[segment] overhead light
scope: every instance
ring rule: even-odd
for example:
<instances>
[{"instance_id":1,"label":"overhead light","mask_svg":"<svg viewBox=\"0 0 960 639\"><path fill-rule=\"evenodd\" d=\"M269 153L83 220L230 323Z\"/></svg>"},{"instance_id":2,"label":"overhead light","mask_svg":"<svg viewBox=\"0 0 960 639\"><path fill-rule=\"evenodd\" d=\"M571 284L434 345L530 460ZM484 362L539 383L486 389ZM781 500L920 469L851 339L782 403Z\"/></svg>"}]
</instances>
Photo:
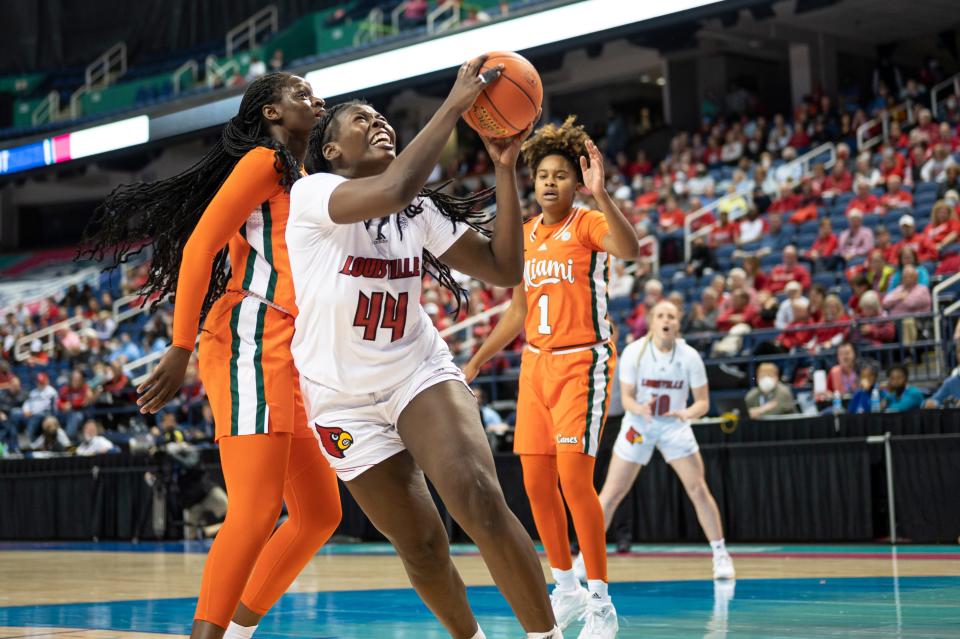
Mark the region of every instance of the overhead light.
<instances>
[{"instance_id":1,"label":"overhead light","mask_svg":"<svg viewBox=\"0 0 960 639\"><path fill-rule=\"evenodd\" d=\"M665 86L666 82L665 78L661 76L656 79L656 84L659 86Z\"/></svg>"}]
</instances>

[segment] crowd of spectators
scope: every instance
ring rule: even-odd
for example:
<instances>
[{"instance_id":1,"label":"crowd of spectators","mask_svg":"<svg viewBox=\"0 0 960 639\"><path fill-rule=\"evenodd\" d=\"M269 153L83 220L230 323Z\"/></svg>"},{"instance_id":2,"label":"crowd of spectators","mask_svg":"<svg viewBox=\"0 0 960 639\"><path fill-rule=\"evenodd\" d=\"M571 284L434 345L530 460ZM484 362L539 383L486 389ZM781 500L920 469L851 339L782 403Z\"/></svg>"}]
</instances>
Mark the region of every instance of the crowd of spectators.
<instances>
[{"instance_id":1,"label":"crowd of spectators","mask_svg":"<svg viewBox=\"0 0 960 639\"><path fill-rule=\"evenodd\" d=\"M785 409L795 390L809 388L818 370L829 371L819 400L839 389L846 398L855 395L872 369L875 383L880 364L851 363L845 345L862 350L919 340L927 326L913 316L931 311L931 285L944 273L960 270L960 212L957 122L960 110L946 102L938 121L919 98L912 101L916 126L894 120L888 139L868 152L852 155L855 128L877 110L876 96L858 102L814 94L790 115L764 113L757 101L737 88L731 100L704 105L701 128L675 134L663 158L649 157L642 136L652 125L648 109L632 117L611 112L605 129L594 132L607 158L608 189L643 241L641 257L634 265L614 260L610 278L611 312L627 341L645 335L648 310L663 298L674 302L683 314L682 329L692 343L713 356L764 355L777 360L759 367L748 401L751 413L774 414ZM14 308L0 322L0 447L6 449L100 451L140 431L162 440L209 440L214 430L194 362L180 396L156 423L144 421L134 410L135 391L123 365L166 348L171 331L170 307L118 327L112 316L112 293L72 287L55 299ZM489 159L467 147L435 176L453 178L456 190L489 179ZM427 313L441 331L456 323L456 302L446 289L427 277L421 298ZM484 315L470 327L447 336L456 355L466 358L496 324L496 314ZM13 367L13 346L19 338L74 316L84 320L55 333L52 350L39 340L30 345L30 357ZM465 279L472 316L508 301L512 292ZM836 162L831 168L815 161L808 171L789 161L822 142L836 142ZM522 343L519 339L483 371L512 369ZM888 371L886 406L899 405L900 378ZM527 213L535 213L532 182L523 174L520 187ZM904 84L909 95L921 95L927 85L918 77ZM719 201L713 211L687 224L690 214ZM146 273L141 270L119 294L133 291ZM685 231L694 235L689 259L685 261ZM589 196L581 195L578 205L595 206ZM283 66L282 54L271 59L270 67Z\"/></svg>"}]
</instances>

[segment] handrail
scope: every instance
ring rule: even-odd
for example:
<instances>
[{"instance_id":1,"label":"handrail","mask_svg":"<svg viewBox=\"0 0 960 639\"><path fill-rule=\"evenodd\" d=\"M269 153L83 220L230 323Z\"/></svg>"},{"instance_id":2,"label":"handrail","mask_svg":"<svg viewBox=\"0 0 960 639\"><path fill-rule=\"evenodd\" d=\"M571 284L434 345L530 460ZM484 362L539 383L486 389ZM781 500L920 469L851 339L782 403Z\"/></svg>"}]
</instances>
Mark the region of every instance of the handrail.
<instances>
[{"instance_id":1,"label":"handrail","mask_svg":"<svg viewBox=\"0 0 960 639\"><path fill-rule=\"evenodd\" d=\"M953 85L954 94L960 97L960 73L957 73L941 82L933 87L930 93L931 99L931 110L934 118L939 120L939 113L938 113L940 102L937 96L940 90Z\"/></svg>"},{"instance_id":2,"label":"handrail","mask_svg":"<svg viewBox=\"0 0 960 639\"><path fill-rule=\"evenodd\" d=\"M264 27L268 27L271 33L275 33L278 29L278 11L276 5L271 5L265 7L227 32L225 46L226 54L229 58L245 44L248 48L252 48L256 43L256 36Z\"/></svg>"},{"instance_id":3,"label":"handrail","mask_svg":"<svg viewBox=\"0 0 960 639\"><path fill-rule=\"evenodd\" d=\"M181 77L185 72L190 71L193 81L196 82L198 78L199 70L199 66L196 60L190 59L183 63L182 65L172 72L171 79L174 94L179 94L181 90Z\"/></svg>"},{"instance_id":4,"label":"handrail","mask_svg":"<svg viewBox=\"0 0 960 639\"><path fill-rule=\"evenodd\" d=\"M239 72L239 65L237 61L231 58L221 65L214 54L210 54L205 60L205 79L208 86L212 87L215 83L217 77L221 78L225 85L230 78L225 73L231 71Z\"/></svg>"},{"instance_id":5,"label":"handrail","mask_svg":"<svg viewBox=\"0 0 960 639\"><path fill-rule=\"evenodd\" d=\"M60 96L58 91L50 91L41 102L36 105L31 114L31 125L36 126L44 123L58 120L60 113Z\"/></svg>"},{"instance_id":6,"label":"handrail","mask_svg":"<svg viewBox=\"0 0 960 639\"><path fill-rule=\"evenodd\" d=\"M400 32L400 17L403 13L405 11L407 2L406 0L400 3L395 7L391 13L391 24L395 32L398 33Z\"/></svg>"},{"instance_id":7,"label":"handrail","mask_svg":"<svg viewBox=\"0 0 960 639\"><path fill-rule=\"evenodd\" d=\"M15 361L24 361L30 357L30 345L36 340L41 340L42 348L49 352L54 351L54 342L53 337L58 331L76 326L81 326L85 327L91 325L91 321L81 315L72 317L19 338L14 345L13 354ZM44 346L44 338L49 338Z\"/></svg>"},{"instance_id":8,"label":"handrail","mask_svg":"<svg viewBox=\"0 0 960 639\"><path fill-rule=\"evenodd\" d=\"M127 48L125 42L121 42L115 44L87 66L85 73L85 85L89 88L101 83L105 86L111 84L114 79L123 75L127 69ZM110 73L115 65L119 65L119 71L114 74Z\"/></svg>"},{"instance_id":9,"label":"handrail","mask_svg":"<svg viewBox=\"0 0 960 639\"><path fill-rule=\"evenodd\" d=\"M428 33L437 33L458 26L460 22L460 2L453 0L448 0L441 4L427 15L427 29ZM448 11L451 12L450 17L438 23L439 18Z\"/></svg>"},{"instance_id":10,"label":"handrail","mask_svg":"<svg viewBox=\"0 0 960 639\"><path fill-rule=\"evenodd\" d=\"M889 137L889 114L885 109L879 117L868 120L859 126L856 131L856 142L858 151L862 151L870 149ZM880 127L880 133L869 138L865 137L873 132L879 123Z\"/></svg>"},{"instance_id":11,"label":"handrail","mask_svg":"<svg viewBox=\"0 0 960 639\"><path fill-rule=\"evenodd\" d=\"M149 299L144 303L144 295L135 293L120 298L114 301L112 307L113 319L118 324L133 317L150 312L155 298Z\"/></svg>"},{"instance_id":12,"label":"handrail","mask_svg":"<svg viewBox=\"0 0 960 639\"><path fill-rule=\"evenodd\" d=\"M86 85L83 85L73 92L70 97L69 104L69 111L71 119L76 119L81 117L81 100L83 96L89 93L90 87Z\"/></svg>"},{"instance_id":13,"label":"handrail","mask_svg":"<svg viewBox=\"0 0 960 639\"><path fill-rule=\"evenodd\" d=\"M727 204L734 202L739 199L743 199L752 206L752 195L748 193L733 192L722 197L685 216L683 229L684 237L684 256L685 262L689 262L691 257L693 239L707 234L715 227L714 223L708 224L694 232L692 228L694 222L699 219ZM735 209L729 213L729 220L733 221L745 215L747 210Z\"/></svg>"},{"instance_id":14,"label":"handrail","mask_svg":"<svg viewBox=\"0 0 960 639\"><path fill-rule=\"evenodd\" d=\"M384 14L382 8L374 7L368 14L366 20L362 21L354 35L353 43L355 47L367 42L373 41L380 38L385 31L386 27L384 23Z\"/></svg>"},{"instance_id":15,"label":"handrail","mask_svg":"<svg viewBox=\"0 0 960 639\"><path fill-rule=\"evenodd\" d=\"M941 282L935 285L932 291L932 306L935 319L934 324L934 337L937 344L940 345L942 341L942 334L940 308L940 294L948 288L960 281L960 273L956 273ZM941 367L941 355L936 356L937 375L941 375L943 371ZM958 305L953 304L950 308Z\"/></svg>"},{"instance_id":16,"label":"handrail","mask_svg":"<svg viewBox=\"0 0 960 639\"><path fill-rule=\"evenodd\" d=\"M827 142L810 150L782 166L789 167L799 163L802 175L810 172L812 161L818 157L829 152L830 158L824 164L824 169L829 170L836 163L837 157L836 145L832 142Z\"/></svg>"}]
</instances>

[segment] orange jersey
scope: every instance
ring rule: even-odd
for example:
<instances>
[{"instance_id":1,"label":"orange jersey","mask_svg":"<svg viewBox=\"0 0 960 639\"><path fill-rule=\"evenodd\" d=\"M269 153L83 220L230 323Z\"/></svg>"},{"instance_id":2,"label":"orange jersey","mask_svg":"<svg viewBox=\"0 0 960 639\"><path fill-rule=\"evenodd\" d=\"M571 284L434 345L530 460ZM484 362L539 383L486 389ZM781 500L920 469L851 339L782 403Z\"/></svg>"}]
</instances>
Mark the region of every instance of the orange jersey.
<instances>
[{"instance_id":1,"label":"orange jersey","mask_svg":"<svg viewBox=\"0 0 960 639\"><path fill-rule=\"evenodd\" d=\"M611 331L607 310L608 306L607 287L609 276L609 259L601 244L610 230L602 212L575 207L562 222L552 225L542 224L542 213L524 224L524 289L527 307L525 329L527 342L535 348L549 351L602 342L610 339Z\"/></svg>"},{"instance_id":2,"label":"orange jersey","mask_svg":"<svg viewBox=\"0 0 960 639\"><path fill-rule=\"evenodd\" d=\"M247 291L276 305L295 317L297 312L285 236L289 207L289 195L279 184L280 175L275 167L276 157L274 150L257 146L242 157L209 204L184 248L178 282L174 314L173 345L192 351L196 339L202 302L208 288L214 256L227 244L232 272L227 288L233 291Z\"/></svg>"}]
</instances>

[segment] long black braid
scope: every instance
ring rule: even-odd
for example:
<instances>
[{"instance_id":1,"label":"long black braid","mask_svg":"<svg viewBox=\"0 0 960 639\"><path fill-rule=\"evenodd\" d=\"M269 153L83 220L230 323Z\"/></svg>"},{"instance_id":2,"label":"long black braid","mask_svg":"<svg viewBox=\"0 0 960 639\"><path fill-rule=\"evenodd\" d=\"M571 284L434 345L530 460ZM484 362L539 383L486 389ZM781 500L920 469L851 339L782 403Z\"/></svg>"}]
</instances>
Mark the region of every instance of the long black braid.
<instances>
[{"instance_id":1,"label":"long black braid","mask_svg":"<svg viewBox=\"0 0 960 639\"><path fill-rule=\"evenodd\" d=\"M168 294L175 294L183 249L206 208L240 159L253 148L261 146L275 150L278 183L288 192L300 175L300 163L285 146L270 136L262 112L263 105L280 102L283 88L290 80L292 74L277 72L267 74L253 81L245 91L237 114L224 127L218 141L195 165L173 177L151 183L137 183L118 186L96 210L86 229L77 255L77 259L110 260L106 270L114 269L138 255L149 245L154 249L147 281L139 292L144 296L143 304L152 299L151 310ZM215 257L210 282L201 307L201 323L212 305L225 291L230 275L227 265L228 253L225 246Z\"/></svg>"},{"instance_id":2,"label":"long black braid","mask_svg":"<svg viewBox=\"0 0 960 639\"><path fill-rule=\"evenodd\" d=\"M464 197L458 197L442 192L450 183L446 182L435 189L423 188L418 197L402 211L392 216L402 239L403 227L400 217L412 218L422 213L424 200L429 199L443 215L449 219L455 232L458 224L463 223L487 237L492 234L486 225L489 221L480 210L493 195L495 188L486 188ZM324 115L311 132L308 149L308 164L312 173L322 172L333 173L333 165L323 156L322 147L337 136L339 123L337 116L349 107L369 104L363 100L352 100L327 108ZM424 270L437 280L442 286L453 293L456 303L455 318L465 305L469 308L469 292L459 284L452 274L450 267L425 248L423 254ZM377 231L379 236L383 227L389 222L389 217L378 221ZM368 228L373 221L366 221Z\"/></svg>"}]
</instances>

